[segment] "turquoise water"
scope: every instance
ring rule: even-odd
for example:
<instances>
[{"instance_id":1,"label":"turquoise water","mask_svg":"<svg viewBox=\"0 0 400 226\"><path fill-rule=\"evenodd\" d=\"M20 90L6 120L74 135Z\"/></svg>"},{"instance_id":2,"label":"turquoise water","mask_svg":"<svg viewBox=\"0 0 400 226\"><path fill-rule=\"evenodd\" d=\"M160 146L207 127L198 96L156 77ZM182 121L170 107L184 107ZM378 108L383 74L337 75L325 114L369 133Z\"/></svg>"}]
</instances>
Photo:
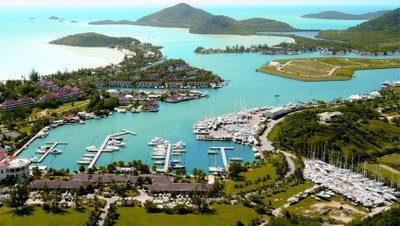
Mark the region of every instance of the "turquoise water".
<instances>
[{"instance_id":1,"label":"turquoise water","mask_svg":"<svg viewBox=\"0 0 400 226\"><path fill-rule=\"evenodd\" d=\"M132 26L90 26L82 22L103 19L135 19L155 10L154 8L80 9L65 9L0 9L0 23L5 31L0 38L0 54L2 61L0 73L0 79L19 78L21 74L27 74L33 66L42 73L87 66L105 59L109 59L107 54L90 56L46 44L49 41L68 34L91 31L102 33L107 35L136 37L142 41L164 46L163 54L171 58L182 58L194 66L210 70L230 81L228 86L217 90L208 90L210 97L177 104L162 103L158 113L122 114L115 113L106 119L89 120L83 125L67 125L52 130L47 138L36 140L21 156L34 157L36 148L48 141L59 141L68 142L68 146L59 146L64 152L60 156L49 155L42 164L51 167L77 169L76 161L82 157L87 146L92 145L100 146L107 135L126 129L137 132L138 136L126 136L127 147L118 152L102 154L96 165L106 165L112 161L140 159L146 163L152 165L150 148L146 145L148 141L156 136L175 142L182 139L186 144L188 152L183 159L189 172L195 167L207 170L209 165L214 165L214 158L209 159L207 152L210 146L235 146L235 151L227 151L229 156L239 155L247 161L254 161L251 148L231 143L215 142L197 142L192 131L192 126L197 120L230 112L240 109L264 105L275 106L290 102L295 103L299 100L308 101L315 99L328 101L340 96L345 98L352 94L375 90L386 80L400 80L400 69L373 70L356 72L356 77L350 81L307 83L255 72L256 67L276 58L307 57L320 56L316 53L306 54L299 56L272 56L253 54L196 55L192 52L197 46L216 47L237 44L259 44L263 42L270 45L292 40L286 38L259 36L242 37L238 36L220 36L188 34L186 30ZM298 19L301 14L320 11L323 7L301 8L282 8L266 7L264 8L246 8L246 10L209 8L214 13L224 14L240 19L258 16L282 20L302 28L343 28L356 25L360 21L337 21L306 19ZM80 20L78 24L47 20L52 15L62 17L68 20ZM359 7L350 12L367 12L379 9L368 7ZM220 154L217 159L217 165L222 165ZM274 96L277 92L281 94L278 99Z\"/></svg>"}]
</instances>

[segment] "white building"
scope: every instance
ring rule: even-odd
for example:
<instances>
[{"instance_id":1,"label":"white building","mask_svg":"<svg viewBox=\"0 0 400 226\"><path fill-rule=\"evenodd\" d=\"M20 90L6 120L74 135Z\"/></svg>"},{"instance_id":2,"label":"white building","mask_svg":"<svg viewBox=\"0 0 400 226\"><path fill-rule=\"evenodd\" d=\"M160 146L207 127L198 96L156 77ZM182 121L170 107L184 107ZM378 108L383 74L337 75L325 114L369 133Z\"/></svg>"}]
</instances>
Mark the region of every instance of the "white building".
<instances>
[{"instance_id":1,"label":"white building","mask_svg":"<svg viewBox=\"0 0 400 226\"><path fill-rule=\"evenodd\" d=\"M111 96L109 97L117 97L119 93L117 90L110 89L108 90L105 91Z\"/></svg>"},{"instance_id":2,"label":"white building","mask_svg":"<svg viewBox=\"0 0 400 226\"><path fill-rule=\"evenodd\" d=\"M280 67L282 65L278 62L274 61L270 61L269 63L269 67L270 66Z\"/></svg>"},{"instance_id":3,"label":"white building","mask_svg":"<svg viewBox=\"0 0 400 226\"><path fill-rule=\"evenodd\" d=\"M25 178L29 178L30 176L29 168L30 160L26 158L23 158L15 156L8 156L7 152L5 151L1 151L0 154L0 181L5 179L8 177L13 176L18 179Z\"/></svg>"},{"instance_id":4,"label":"white building","mask_svg":"<svg viewBox=\"0 0 400 226\"><path fill-rule=\"evenodd\" d=\"M286 112L285 108L281 107L275 107L277 108L273 108L265 112L265 116L268 118L274 118L282 115L286 113Z\"/></svg>"},{"instance_id":5,"label":"white building","mask_svg":"<svg viewBox=\"0 0 400 226\"><path fill-rule=\"evenodd\" d=\"M344 115L340 112L336 111L337 112L325 112L318 114L319 118L321 122L330 123L332 119L332 118L341 116Z\"/></svg>"}]
</instances>

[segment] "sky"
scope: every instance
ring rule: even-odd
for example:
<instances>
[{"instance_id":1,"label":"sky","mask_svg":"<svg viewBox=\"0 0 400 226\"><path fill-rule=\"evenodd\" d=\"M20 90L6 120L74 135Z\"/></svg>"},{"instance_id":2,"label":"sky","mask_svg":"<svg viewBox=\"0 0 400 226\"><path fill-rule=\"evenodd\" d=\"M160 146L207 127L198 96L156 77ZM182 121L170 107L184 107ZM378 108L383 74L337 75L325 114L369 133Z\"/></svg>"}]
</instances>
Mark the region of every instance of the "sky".
<instances>
[{"instance_id":1,"label":"sky","mask_svg":"<svg viewBox=\"0 0 400 226\"><path fill-rule=\"evenodd\" d=\"M215 5L382 5L395 6L400 4L400 0L327 0L280 0L282 1L274 0L183 0L113 0L0 0L0 6L19 6L23 7L38 6L38 7L45 6L117 6L171 6L178 3L183 2L196 6Z\"/></svg>"}]
</instances>

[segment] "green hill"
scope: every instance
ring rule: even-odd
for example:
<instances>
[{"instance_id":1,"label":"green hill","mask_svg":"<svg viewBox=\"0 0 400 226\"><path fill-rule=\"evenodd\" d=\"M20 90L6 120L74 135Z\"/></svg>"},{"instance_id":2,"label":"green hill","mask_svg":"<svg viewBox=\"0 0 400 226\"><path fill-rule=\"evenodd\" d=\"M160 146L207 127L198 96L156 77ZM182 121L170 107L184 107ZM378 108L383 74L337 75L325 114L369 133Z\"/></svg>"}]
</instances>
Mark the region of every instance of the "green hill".
<instances>
[{"instance_id":1,"label":"green hill","mask_svg":"<svg viewBox=\"0 0 400 226\"><path fill-rule=\"evenodd\" d=\"M69 46L84 47L104 47L115 48L116 46L129 47L134 43L139 45L140 41L136 39L128 37L111 37L96 33L88 33L83 33L79 34L71 35L55 40L51 41L50 44L63 45Z\"/></svg>"},{"instance_id":2,"label":"green hill","mask_svg":"<svg viewBox=\"0 0 400 226\"><path fill-rule=\"evenodd\" d=\"M250 18L252 19L248 19L239 21L242 25L244 27L251 31L255 32L272 31L291 31L295 30L295 28L286 23L274 20L272 20L261 18Z\"/></svg>"},{"instance_id":3,"label":"green hill","mask_svg":"<svg viewBox=\"0 0 400 226\"><path fill-rule=\"evenodd\" d=\"M223 16L213 16L210 20L202 24L192 27L194 28L190 28L190 33L203 34L231 34L248 35L252 33L247 29L240 23L233 19L229 17Z\"/></svg>"},{"instance_id":4,"label":"green hill","mask_svg":"<svg viewBox=\"0 0 400 226\"><path fill-rule=\"evenodd\" d=\"M364 22L354 27L352 27L346 30L332 30L320 31L316 37L328 39L339 40L349 42L356 48L367 50L369 50L364 47L368 47L372 51L378 49L382 51L387 50L399 49L400 35L400 8L398 8L377 18Z\"/></svg>"},{"instance_id":5,"label":"green hill","mask_svg":"<svg viewBox=\"0 0 400 226\"><path fill-rule=\"evenodd\" d=\"M195 8L185 3L181 3L174 6L166 8L157 12L141 18L136 21L123 20L119 21L106 20L91 22L88 24L95 25L108 25L113 24L136 25L159 27L189 28L191 33L206 34L231 34L246 35L255 34L255 32L282 31L290 31L297 30L288 24L278 21L259 18L254 18L238 21L232 18L225 16L216 16L200 9Z\"/></svg>"},{"instance_id":6,"label":"green hill","mask_svg":"<svg viewBox=\"0 0 400 226\"><path fill-rule=\"evenodd\" d=\"M140 25L162 27L178 27L187 28L200 24L204 23L211 19L213 15L200 9L195 8L185 3L181 3L174 6L166 8L160 11L141 18L136 21L136 24Z\"/></svg>"},{"instance_id":7,"label":"green hill","mask_svg":"<svg viewBox=\"0 0 400 226\"><path fill-rule=\"evenodd\" d=\"M367 20L375 18L383 15L391 11L389 10L381 10L383 11L379 11L362 14L358 15L345 13L336 11L324 11L319 13L311 14L307 14L300 17L304 18L327 19L346 20Z\"/></svg>"}]
</instances>

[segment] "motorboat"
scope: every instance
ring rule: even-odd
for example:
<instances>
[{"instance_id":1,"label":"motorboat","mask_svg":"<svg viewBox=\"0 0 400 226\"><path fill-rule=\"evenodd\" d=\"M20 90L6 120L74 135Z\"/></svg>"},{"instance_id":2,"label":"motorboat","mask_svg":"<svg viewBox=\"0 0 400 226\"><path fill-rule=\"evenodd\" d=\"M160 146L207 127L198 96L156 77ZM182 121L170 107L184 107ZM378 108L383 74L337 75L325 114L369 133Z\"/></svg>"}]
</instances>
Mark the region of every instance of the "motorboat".
<instances>
[{"instance_id":1,"label":"motorboat","mask_svg":"<svg viewBox=\"0 0 400 226\"><path fill-rule=\"evenodd\" d=\"M63 152L61 150L57 149L53 149L53 151L52 149L50 153L55 154L60 154Z\"/></svg>"},{"instance_id":2,"label":"motorboat","mask_svg":"<svg viewBox=\"0 0 400 226\"><path fill-rule=\"evenodd\" d=\"M91 152L96 152L99 150L95 147L97 146L88 146L86 149L86 151Z\"/></svg>"}]
</instances>

